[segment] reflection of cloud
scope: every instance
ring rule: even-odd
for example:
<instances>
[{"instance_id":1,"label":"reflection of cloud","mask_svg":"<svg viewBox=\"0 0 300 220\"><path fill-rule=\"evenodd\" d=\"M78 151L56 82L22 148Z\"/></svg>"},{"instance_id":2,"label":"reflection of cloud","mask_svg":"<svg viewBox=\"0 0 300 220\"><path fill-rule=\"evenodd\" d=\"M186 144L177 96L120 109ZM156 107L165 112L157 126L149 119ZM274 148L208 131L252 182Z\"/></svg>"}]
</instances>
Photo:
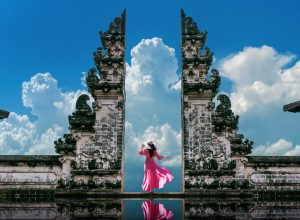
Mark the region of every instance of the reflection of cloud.
<instances>
[{"instance_id":1,"label":"reflection of cloud","mask_svg":"<svg viewBox=\"0 0 300 220\"><path fill-rule=\"evenodd\" d=\"M9 117L9 118L0 122L0 138L1 154L54 154L54 145L53 141L62 136L67 130L68 123L67 121L67 117L74 109L76 100L79 95L83 93L82 91L72 92L64 92L57 86L57 80L52 77L50 73L39 73L30 78L29 82L24 82L22 86L22 97L24 106L31 108L33 115L37 116L37 120L31 121L27 115L22 115L22 116L12 112Z\"/></svg>"}]
</instances>

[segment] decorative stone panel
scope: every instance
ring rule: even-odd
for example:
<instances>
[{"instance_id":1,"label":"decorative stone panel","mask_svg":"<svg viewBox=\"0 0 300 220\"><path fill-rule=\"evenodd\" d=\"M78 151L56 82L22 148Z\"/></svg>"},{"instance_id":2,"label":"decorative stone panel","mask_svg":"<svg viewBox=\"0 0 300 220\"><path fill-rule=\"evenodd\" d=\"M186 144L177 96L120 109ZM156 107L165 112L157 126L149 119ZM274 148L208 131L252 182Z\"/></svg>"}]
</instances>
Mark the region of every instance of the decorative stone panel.
<instances>
[{"instance_id":1,"label":"decorative stone panel","mask_svg":"<svg viewBox=\"0 0 300 220\"><path fill-rule=\"evenodd\" d=\"M278 172L260 173L256 172L250 175L250 179L253 184L258 184L277 185L283 185L296 184L300 184L300 173L288 173Z\"/></svg>"},{"instance_id":2,"label":"decorative stone panel","mask_svg":"<svg viewBox=\"0 0 300 220\"><path fill-rule=\"evenodd\" d=\"M57 183L58 178L56 174L57 173L49 172L0 172L0 185L15 184L20 184L24 185L24 184L28 185L35 184L41 185L44 184L53 185Z\"/></svg>"}]
</instances>

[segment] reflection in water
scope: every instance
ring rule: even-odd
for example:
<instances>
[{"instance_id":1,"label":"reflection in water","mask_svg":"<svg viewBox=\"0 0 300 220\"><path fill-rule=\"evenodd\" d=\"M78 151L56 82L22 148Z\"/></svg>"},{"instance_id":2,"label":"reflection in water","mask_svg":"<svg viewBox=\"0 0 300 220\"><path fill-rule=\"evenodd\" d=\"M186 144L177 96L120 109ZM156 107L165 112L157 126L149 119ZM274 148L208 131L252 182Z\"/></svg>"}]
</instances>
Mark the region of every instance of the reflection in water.
<instances>
[{"instance_id":1,"label":"reflection in water","mask_svg":"<svg viewBox=\"0 0 300 220\"><path fill-rule=\"evenodd\" d=\"M173 219L173 213L172 211L165 208L163 207L165 206L159 203L157 204L152 203L151 199L146 201L144 201L142 205L144 217L144 220L168 220Z\"/></svg>"},{"instance_id":2,"label":"reflection in water","mask_svg":"<svg viewBox=\"0 0 300 220\"><path fill-rule=\"evenodd\" d=\"M300 201L255 201L239 199L233 201L229 198L220 199L216 198L204 199L199 198L182 200L178 199L172 200L150 200L130 199L132 200L114 198L116 199L68 199L55 199L52 201L0 201L0 219L126 219L133 220L137 219L156 220L166 220L170 219L174 220L185 219L236 219L240 220L245 219L251 220L262 219L300 219Z\"/></svg>"}]
</instances>

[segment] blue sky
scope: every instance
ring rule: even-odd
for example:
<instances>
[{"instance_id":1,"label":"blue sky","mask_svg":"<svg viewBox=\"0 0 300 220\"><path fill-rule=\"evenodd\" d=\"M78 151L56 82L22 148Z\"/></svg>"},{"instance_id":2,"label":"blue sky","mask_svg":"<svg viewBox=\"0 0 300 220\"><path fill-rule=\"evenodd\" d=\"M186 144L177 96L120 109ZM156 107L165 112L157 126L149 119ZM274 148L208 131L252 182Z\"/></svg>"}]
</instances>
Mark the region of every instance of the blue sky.
<instances>
[{"instance_id":1,"label":"blue sky","mask_svg":"<svg viewBox=\"0 0 300 220\"><path fill-rule=\"evenodd\" d=\"M1 0L0 5L0 108L16 113L1 123L0 143L2 153L53 153L51 146L54 139L66 131L66 118L72 109L77 96L86 90L81 81L83 73L93 66L92 52L101 44L98 35L99 30L105 31L115 16L119 16L125 7L127 11L126 34L126 60L128 64L127 74L133 76L127 80L133 82L139 79L148 79L140 85L141 91L137 91L135 87L127 87L128 94L126 118L127 124L127 148L145 139L152 137L159 139L158 143L166 145L160 149L175 159L181 153L177 142L180 138L180 105L179 90L166 90L164 82L175 82L180 74L180 8L183 8L187 15L193 17L200 29L209 31L206 45L213 51L215 61L213 66L221 70L222 84L220 91L229 94L233 102L233 108L240 116L240 131L255 142L256 154L263 155L300 155L300 115L281 112L282 105L300 99L300 67L299 63L300 45L299 12L300 2L295 0L285 1L274 0L270 1L152 1L36 1L31 0L23 1ZM175 165L173 161L164 163L176 174L176 181L165 190L179 190L180 174L180 164ZM141 181L141 175L134 175L142 170L135 170L136 165L128 162L127 177L128 183ZM35 86L43 84L47 85L47 91ZM150 98L147 102L140 99L141 95ZM153 63L141 59L142 55L149 58ZM132 184L131 191L137 188L140 184ZM132 63L133 57L138 63ZM138 162L142 165L142 157Z\"/></svg>"}]
</instances>

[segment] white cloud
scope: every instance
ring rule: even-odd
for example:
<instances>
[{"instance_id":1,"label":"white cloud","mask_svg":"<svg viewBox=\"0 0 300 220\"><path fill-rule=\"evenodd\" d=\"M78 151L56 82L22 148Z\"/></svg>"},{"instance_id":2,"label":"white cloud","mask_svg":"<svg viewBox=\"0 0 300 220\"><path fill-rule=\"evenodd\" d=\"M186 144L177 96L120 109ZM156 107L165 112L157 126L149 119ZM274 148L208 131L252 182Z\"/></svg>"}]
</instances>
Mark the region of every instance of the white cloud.
<instances>
[{"instance_id":1,"label":"white cloud","mask_svg":"<svg viewBox=\"0 0 300 220\"><path fill-rule=\"evenodd\" d=\"M296 145L295 148L285 153L284 156L300 156L300 145Z\"/></svg>"},{"instance_id":2,"label":"white cloud","mask_svg":"<svg viewBox=\"0 0 300 220\"><path fill-rule=\"evenodd\" d=\"M255 155L266 155L270 156L283 155L291 150L292 150L292 143L284 139L281 139L276 142L272 144L262 145L260 145L255 148L254 149L252 154Z\"/></svg>"},{"instance_id":3,"label":"white cloud","mask_svg":"<svg viewBox=\"0 0 300 220\"><path fill-rule=\"evenodd\" d=\"M126 133L126 142L125 157L129 166L132 162L136 167L138 160L141 164L145 159L137 154L137 152L140 148L141 144L151 140L157 145L157 150L160 155L167 155L168 157L162 160L162 165L167 166L177 167L181 166L181 136L180 132L178 132L172 129L169 124L164 124L160 126L150 126L145 130L141 133L135 133L133 130L133 126L130 122L126 121L125 125Z\"/></svg>"},{"instance_id":4,"label":"white cloud","mask_svg":"<svg viewBox=\"0 0 300 220\"><path fill-rule=\"evenodd\" d=\"M232 80L234 84L234 88L231 97L233 109L236 113L242 115L252 111L253 113L258 114L268 112L271 106L277 107L289 102L299 99L298 91L300 91L300 60L290 68L285 68L286 65L291 63L295 59L295 55L289 54L279 54L274 48L267 46L263 46L258 48L252 47L247 47L242 51L226 58L221 61L221 71L224 76Z\"/></svg>"},{"instance_id":5,"label":"white cloud","mask_svg":"<svg viewBox=\"0 0 300 220\"><path fill-rule=\"evenodd\" d=\"M31 147L29 148L27 152L24 153L29 154L53 154L54 152L54 146L53 142L62 136L64 130L62 127L55 125L54 124L53 128L49 128L45 133L42 133L38 139L33 139L32 142L33 142Z\"/></svg>"},{"instance_id":6,"label":"white cloud","mask_svg":"<svg viewBox=\"0 0 300 220\"><path fill-rule=\"evenodd\" d=\"M24 106L31 108L33 116L34 115L38 117L35 121L31 121L27 115L19 115L16 113L12 112L8 118L0 122L0 138L1 154L54 154L54 145L53 141L67 132L68 125L67 116L74 110L77 97L84 92L82 91L70 92L64 92L58 87L56 78L55 80L50 73L39 73L31 77L30 81L22 83L22 97Z\"/></svg>"},{"instance_id":7,"label":"white cloud","mask_svg":"<svg viewBox=\"0 0 300 220\"><path fill-rule=\"evenodd\" d=\"M175 50L169 46L165 45L162 39L155 37L151 39L144 39L131 50L131 64L126 66L126 120L133 124L133 130L137 131L144 130L150 126L153 126L168 123L176 130L180 130L180 90L178 90L178 85L176 85L177 90L173 89L173 85L177 83L179 80L177 72L178 68L178 62L175 56Z\"/></svg>"},{"instance_id":8,"label":"white cloud","mask_svg":"<svg viewBox=\"0 0 300 220\"><path fill-rule=\"evenodd\" d=\"M279 139L278 141L272 144L260 145L255 148L254 149L252 154L254 155L267 156L283 156L281 155L288 156L300 156L300 145L298 145L294 147L292 143L293 142L288 141L284 139Z\"/></svg>"},{"instance_id":9,"label":"white cloud","mask_svg":"<svg viewBox=\"0 0 300 220\"><path fill-rule=\"evenodd\" d=\"M140 93L141 97L144 93L144 89L153 89L159 87L168 90L169 86L174 83L178 81L178 77L176 72L178 68L178 64L177 60L175 56L175 50L171 48L164 44L162 39L155 37L151 39L144 39L131 50L131 65L127 64L126 69L126 91L130 94L136 94Z\"/></svg>"},{"instance_id":10,"label":"white cloud","mask_svg":"<svg viewBox=\"0 0 300 220\"><path fill-rule=\"evenodd\" d=\"M300 82L300 60L296 61L296 56L290 53L280 53L270 46L263 46L261 47L246 47L241 51L231 55L221 60L220 66L221 74L225 77L229 78L233 83L232 91L230 95L234 112L240 115L240 127L245 136L253 140L256 145L253 150L253 154L258 155L299 155L300 147L292 143L299 143L299 136L296 131L300 129L300 116L282 111L282 105L299 100Z\"/></svg>"}]
</instances>

